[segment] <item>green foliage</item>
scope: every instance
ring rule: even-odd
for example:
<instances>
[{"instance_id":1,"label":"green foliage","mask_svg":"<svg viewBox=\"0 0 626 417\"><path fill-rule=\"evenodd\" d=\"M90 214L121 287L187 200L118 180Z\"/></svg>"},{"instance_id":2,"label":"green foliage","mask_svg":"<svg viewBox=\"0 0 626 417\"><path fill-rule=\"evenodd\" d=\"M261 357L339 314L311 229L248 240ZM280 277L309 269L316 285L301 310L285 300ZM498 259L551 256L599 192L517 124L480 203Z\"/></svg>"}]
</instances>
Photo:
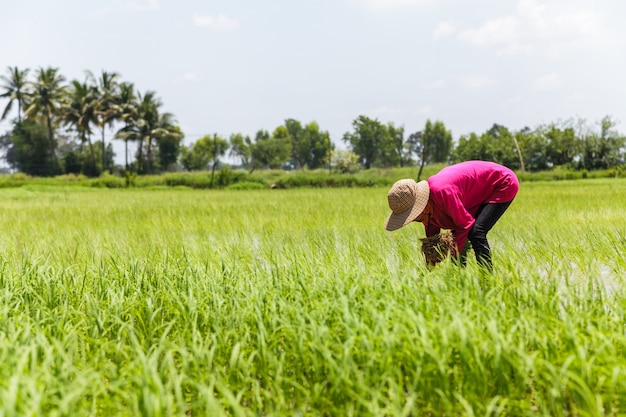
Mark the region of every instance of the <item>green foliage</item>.
<instances>
[{"instance_id":1,"label":"green foliage","mask_svg":"<svg viewBox=\"0 0 626 417\"><path fill-rule=\"evenodd\" d=\"M211 178L209 172L204 172L200 173L176 173L168 174L164 176L165 185L173 187L180 186L184 186L192 188L211 188Z\"/></svg>"},{"instance_id":2,"label":"green foliage","mask_svg":"<svg viewBox=\"0 0 626 417\"><path fill-rule=\"evenodd\" d=\"M421 159L428 163L444 163L448 162L453 145L452 133L448 130L446 128L443 122L438 120L433 123L430 119L428 119L423 130L421 135L422 155Z\"/></svg>"},{"instance_id":3,"label":"green foliage","mask_svg":"<svg viewBox=\"0 0 626 417\"><path fill-rule=\"evenodd\" d=\"M520 160L515 143L516 137L505 127L500 125L494 124L490 129L479 136L473 133L466 137L461 137L458 144L453 153L453 161L458 162L470 160L483 160L496 162L516 170L521 168ZM528 140L519 145L522 149L526 149L530 146ZM530 165L531 167L540 165Z\"/></svg>"},{"instance_id":4,"label":"green foliage","mask_svg":"<svg viewBox=\"0 0 626 417\"><path fill-rule=\"evenodd\" d=\"M244 136L240 133L235 133L230 136L229 141L230 152L230 156L239 158L242 167L246 169L251 169L251 163L253 144L249 136Z\"/></svg>"},{"instance_id":5,"label":"green foliage","mask_svg":"<svg viewBox=\"0 0 626 417\"><path fill-rule=\"evenodd\" d=\"M600 123L600 131L595 131L580 119L577 124L572 121L542 125L533 130L526 128L513 133L503 126L495 124L486 132L480 136L473 133L461 137L453 153L453 162L475 159L487 160L497 162L517 170L523 168L529 171L536 172L549 170L555 167L561 167L592 170L602 170L616 167L624 163L624 146L626 138L614 130L615 122L606 116Z\"/></svg>"},{"instance_id":6,"label":"green foliage","mask_svg":"<svg viewBox=\"0 0 626 417\"><path fill-rule=\"evenodd\" d=\"M388 123L387 127L389 138L386 142L385 151L383 155L383 161L382 166L386 167L393 166L403 166L405 162L404 154L404 147L405 143L404 136L404 127L397 127L392 123Z\"/></svg>"},{"instance_id":7,"label":"green foliage","mask_svg":"<svg viewBox=\"0 0 626 417\"><path fill-rule=\"evenodd\" d=\"M183 165L188 170L202 170L206 168L209 163L211 163L210 187L213 188L214 182L215 171L219 162L219 158L225 154L228 147L228 141L215 134L212 136L207 135L195 142L191 150L184 149L182 161ZM228 185L224 182L229 180L222 177L218 186Z\"/></svg>"},{"instance_id":8,"label":"green foliage","mask_svg":"<svg viewBox=\"0 0 626 417\"><path fill-rule=\"evenodd\" d=\"M580 145L577 140L574 128L570 126L560 127L552 124L537 129L538 142L534 147L534 152L526 156L528 158L531 170L535 171L548 169L549 165L562 166L574 163L574 156L580 153ZM545 153L545 162L540 159Z\"/></svg>"},{"instance_id":9,"label":"green foliage","mask_svg":"<svg viewBox=\"0 0 626 417\"><path fill-rule=\"evenodd\" d=\"M251 152L252 165L256 168L262 168L277 169L281 167L289 160L292 149L292 145L288 130L285 126L278 126L270 137L266 132L261 131L257 133L257 137Z\"/></svg>"},{"instance_id":10,"label":"green foliage","mask_svg":"<svg viewBox=\"0 0 626 417\"><path fill-rule=\"evenodd\" d=\"M464 270L446 260L431 271L424 264L416 245L424 230L416 223L391 234L381 227L388 210L384 188L292 190L203 191L184 189L123 190L38 186L1 190L0 283L0 415L194 415L289 416L300 415L417 416L620 415L626 406L625 308L626 229L622 220L626 196L626 180L599 180L525 183L511 207L490 233L495 263L494 274L486 274L471 260Z\"/></svg>"},{"instance_id":11,"label":"green foliage","mask_svg":"<svg viewBox=\"0 0 626 417\"><path fill-rule=\"evenodd\" d=\"M129 187L133 186L134 187L136 185L137 175L136 173L133 173L129 171L125 171L125 181L126 187Z\"/></svg>"},{"instance_id":12,"label":"green foliage","mask_svg":"<svg viewBox=\"0 0 626 417\"><path fill-rule=\"evenodd\" d=\"M64 172L68 174L80 174L82 171L82 166L81 157L79 153L71 151L64 155L63 160L63 164Z\"/></svg>"},{"instance_id":13,"label":"green foliage","mask_svg":"<svg viewBox=\"0 0 626 417\"><path fill-rule=\"evenodd\" d=\"M4 91L0 94L0 98L6 98L8 101L0 117L0 121L6 119L14 104L17 104L18 112L18 122L22 121L23 110L26 108L27 97L29 92L27 78L30 69L20 69L17 67L7 67L8 76L0 75L0 79L3 83L2 87Z\"/></svg>"},{"instance_id":14,"label":"green foliage","mask_svg":"<svg viewBox=\"0 0 626 417\"><path fill-rule=\"evenodd\" d=\"M22 173L14 173L16 174L0 175L0 188L20 188L24 189L31 188L44 187L47 189L68 189L91 188L91 179L81 174L77 175L73 174L69 174L53 177L32 177Z\"/></svg>"},{"instance_id":15,"label":"green foliage","mask_svg":"<svg viewBox=\"0 0 626 417\"><path fill-rule=\"evenodd\" d=\"M0 188L17 188L34 184L45 184L51 186L76 186L108 188L132 187L141 188L176 187L185 187L193 189L228 188L239 183L254 183L260 185L251 188L271 188L272 183L274 187L287 188L307 187L328 188L389 186L401 178L416 178L418 167L360 170L351 174L341 174L335 171L331 174L326 170L289 171L275 170L256 171L252 173L242 170L229 169L225 164L217 173L212 183L210 172L205 171L187 172L175 172L158 175L140 175L122 172L119 176L108 174L94 179L83 175L65 175L53 177L32 177L22 173L0 175ZM611 169L590 171L570 169L559 167L552 170L537 172L517 172L519 179L524 182L584 179L619 178L624 177L624 166ZM427 178L443 168L444 164L426 165L423 171L423 178Z\"/></svg>"},{"instance_id":16,"label":"green foliage","mask_svg":"<svg viewBox=\"0 0 626 417\"><path fill-rule=\"evenodd\" d=\"M588 133L582 138L582 155L580 163L581 167L588 170L594 170L612 168L624 161L624 146L626 143L626 138L613 129L616 123L611 118L607 116L600 121L600 131Z\"/></svg>"},{"instance_id":17,"label":"green foliage","mask_svg":"<svg viewBox=\"0 0 626 417\"><path fill-rule=\"evenodd\" d=\"M211 163L214 148L213 143L213 139L210 135L206 135L193 143L190 149L184 149L181 160L182 163L185 168L190 171L199 170L204 170L208 168L210 161Z\"/></svg>"},{"instance_id":18,"label":"green foliage","mask_svg":"<svg viewBox=\"0 0 626 417\"><path fill-rule=\"evenodd\" d=\"M351 145L351 150L359 156L361 164L367 169L377 165L383 167L387 167L394 166L400 163L400 154L398 154L398 141L403 137L403 128L395 128L392 123L386 126L377 120L362 115L353 121L353 132L346 132L343 137L343 141Z\"/></svg>"},{"instance_id":19,"label":"green foliage","mask_svg":"<svg viewBox=\"0 0 626 417\"><path fill-rule=\"evenodd\" d=\"M296 173L281 177L274 183L276 188L298 188L303 187L324 188L337 186L346 187L356 186L361 181L352 175L340 175L332 176L327 174L308 175Z\"/></svg>"},{"instance_id":20,"label":"green foliage","mask_svg":"<svg viewBox=\"0 0 626 417\"><path fill-rule=\"evenodd\" d=\"M13 157L18 166L21 171L28 175L37 176L53 176L59 174L59 168L55 159L50 155L54 152L51 147L46 126L29 120L16 123L13 132L12 138L13 148Z\"/></svg>"},{"instance_id":21,"label":"green foliage","mask_svg":"<svg viewBox=\"0 0 626 417\"><path fill-rule=\"evenodd\" d=\"M226 187L227 189L232 190L259 190L264 188L268 188L263 184L258 182L242 181L241 182L237 182L230 185Z\"/></svg>"},{"instance_id":22,"label":"green foliage","mask_svg":"<svg viewBox=\"0 0 626 417\"><path fill-rule=\"evenodd\" d=\"M128 186L126 178L124 178L108 174L104 174L90 181L90 185L93 187L102 188L124 188Z\"/></svg>"},{"instance_id":23,"label":"green foliage","mask_svg":"<svg viewBox=\"0 0 626 417\"><path fill-rule=\"evenodd\" d=\"M332 166L334 166L340 173L347 174L351 174L355 173L360 170L359 156L352 151L344 150L337 150L333 152L331 159Z\"/></svg>"},{"instance_id":24,"label":"green foliage","mask_svg":"<svg viewBox=\"0 0 626 417\"><path fill-rule=\"evenodd\" d=\"M58 68L40 68L35 71L33 80L28 80L29 70L8 66L6 76L0 76L0 97L8 100L0 120L5 120L17 104L17 125L25 121L42 124L46 130L48 155L43 157L44 145L35 141L25 145L24 132L10 132L19 142L0 140L0 151L4 152L12 169L26 167L28 174L47 176L76 172L79 159L82 174L97 178L102 171L114 172L112 148L104 136L107 127L117 129L114 139L137 143L135 161L124 167L145 176L179 168L179 162L189 170L218 169L218 160L229 150L232 157L238 158L243 168L250 171L258 169L305 168L314 170L327 166L330 153L334 146L328 133L314 121L304 125L296 119L287 119L270 134L267 130L260 129L253 140L238 132L207 149L198 148L196 152L179 146L184 136L173 114L160 112L162 103L154 91L137 92L132 83L122 82L118 73L104 71L97 77L90 72L86 81L71 80L67 85ZM383 167L388 168L409 166L416 162L427 164L454 162L475 159L494 161L518 170L536 172L550 170L560 166L590 171L613 169L623 164L626 158L626 137L616 130L617 122L607 115L593 127L580 119L522 128L516 131L495 123L484 133L469 132L460 136L456 145L442 121L426 121L423 131L413 133L404 139L404 127L359 115L352 123L353 131L345 133L342 139L359 158L363 168ZM31 153L38 160L30 165L24 156ZM61 127L69 128L70 140L58 131ZM101 141L91 140L97 129Z\"/></svg>"},{"instance_id":25,"label":"green foliage","mask_svg":"<svg viewBox=\"0 0 626 417\"><path fill-rule=\"evenodd\" d=\"M516 173L520 181L558 181L567 180L596 179L620 178L624 168L620 166L613 169L589 171L584 169L582 170L567 169L563 167L556 167L555 169L551 170L529 173L531 172L518 172Z\"/></svg>"},{"instance_id":26,"label":"green foliage","mask_svg":"<svg viewBox=\"0 0 626 417\"><path fill-rule=\"evenodd\" d=\"M178 126L172 126L167 130L157 137L158 148L159 166L164 170L168 170L176 164L180 153L181 145L184 135Z\"/></svg>"},{"instance_id":27,"label":"green foliage","mask_svg":"<svg viewBox=\"0 0 626 417\"><path fill-rule=\"evenodd\" d=\"M244 171L237 171L231 170L225 167L218 172L217 181L212 181L210 172L169 173L163 175L163 184L171 187L182 186L188 187L194 189L205 189L217 187L220 188L241 182L257 182L265 186L265 182L258 177L251 175Z\"/></svg>"},{"instance_id":28,"label":"green foliage","mask_svg":"<svg viewBox=\"0 0 626 417\"><path fill-rule=\"evenodd\" d=\"M322 167L328 163L328 158L331 148L330 134L326 131L321 131L318 124L313 121L303 127L299 121L292 119L286 119L284 125L289 133L289 137L292 143L292 160L296 168L302 168L317 169Z\"/></svg>"}]
</instances>

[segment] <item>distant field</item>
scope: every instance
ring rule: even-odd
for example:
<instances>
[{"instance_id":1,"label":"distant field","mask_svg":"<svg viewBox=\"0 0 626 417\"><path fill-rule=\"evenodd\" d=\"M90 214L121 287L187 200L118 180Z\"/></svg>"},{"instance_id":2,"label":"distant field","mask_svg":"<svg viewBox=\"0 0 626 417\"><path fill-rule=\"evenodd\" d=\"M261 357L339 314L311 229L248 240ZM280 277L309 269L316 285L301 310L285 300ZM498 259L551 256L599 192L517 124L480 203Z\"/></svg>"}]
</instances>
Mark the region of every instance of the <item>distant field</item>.
<instances>
[{"instance_id":1,"label":"distant field","mask_svg":"<svg viewBox=\"0 0 626 417\"><path fill-rule=\"evenodd\" d=\"M382 226L387 213L386 188L211 191L175 189L100 189L76 187L27 186L0 191L0 416L292 416L543 415L547 416L620 415L626 412L626 179L523 183L518 198L490 234L495 267L493 276L483 274L472 260L464 270L446 262L429 272L420 256L418 239L425 234L419 224L389 234Z\"/></svg>"}]
</instances>

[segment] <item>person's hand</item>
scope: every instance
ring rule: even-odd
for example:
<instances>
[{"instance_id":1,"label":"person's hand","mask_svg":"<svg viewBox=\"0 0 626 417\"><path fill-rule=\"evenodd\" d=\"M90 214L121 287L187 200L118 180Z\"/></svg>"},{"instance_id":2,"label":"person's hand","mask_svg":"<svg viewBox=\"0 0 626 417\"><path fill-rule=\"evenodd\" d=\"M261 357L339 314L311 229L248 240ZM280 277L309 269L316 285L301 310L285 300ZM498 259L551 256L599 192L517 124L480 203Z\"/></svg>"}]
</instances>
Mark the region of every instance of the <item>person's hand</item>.
<instances>
[{"instance_id":1,"label":"person's hand","mask_svg":"<svg viewBox=\"0 0 626 417\"><path fill-rule=\"evenodd\" d=\"M421 249L426 261L427 265L434 266L443 260L451 252L454 242L453 236L451 232L443 232L431 237L420 239L422 244Z\"/></svg>"}]
</instances>

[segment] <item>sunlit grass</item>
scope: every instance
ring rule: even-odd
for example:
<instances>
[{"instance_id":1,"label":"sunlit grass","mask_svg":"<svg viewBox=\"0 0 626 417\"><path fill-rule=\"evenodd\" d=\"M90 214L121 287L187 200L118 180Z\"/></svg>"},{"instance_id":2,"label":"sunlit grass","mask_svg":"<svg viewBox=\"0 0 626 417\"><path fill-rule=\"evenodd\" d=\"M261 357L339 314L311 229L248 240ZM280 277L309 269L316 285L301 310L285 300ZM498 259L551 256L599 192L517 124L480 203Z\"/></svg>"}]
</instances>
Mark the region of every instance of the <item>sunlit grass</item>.
<instances>
[{"instance_id":1,"label":"sunlit grass","mask_svg":"<svg viewBox=\"0 0 626 417\"><path fill-rule=\"evenodd\" d=\"M424 228L416 223L391 234L381 227L388 212L385 189L221 191L51 189L46 187L0 190L0 360L0 416L45 415L140 415L144 416L201 415L491 415L618 415L626 410L625 307L624 289L626 236L626 180L591 180L567 182L523 184L518 198L490 234L495 266L494 275L483 274L472 259L464 270L448 261L429 271L418 249Z\"/></svg>"}]
</instances>

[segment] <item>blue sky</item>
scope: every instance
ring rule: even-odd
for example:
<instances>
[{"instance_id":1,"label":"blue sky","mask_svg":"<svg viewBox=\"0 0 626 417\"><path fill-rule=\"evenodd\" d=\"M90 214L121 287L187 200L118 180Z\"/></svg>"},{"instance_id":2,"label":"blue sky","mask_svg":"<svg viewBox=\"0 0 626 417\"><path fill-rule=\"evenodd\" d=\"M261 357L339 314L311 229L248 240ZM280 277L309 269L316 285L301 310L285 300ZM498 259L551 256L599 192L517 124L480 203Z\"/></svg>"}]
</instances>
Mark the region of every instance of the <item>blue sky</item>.
<instances>
[{"instance_id":1,"label":"blue sky","mask_svg":"<svg viewBox=\"0 0 626 417\"><path fill-rule=\"evenodd\" d=\"M444 121L455 139L470 132L483 133L495 122L514 130L579 117L591 124L608 115L613 117L622 133L626 116L626 51L620 43L626 37L624 19L626 3L615 0L474 0L213 0L203 1L137 0L77 1L22 0L3 3L0 30L0 72L5 76L8 65L22 68L57 67L67 79L84 79L85 70L115 72L142 92L154 90L164 103L162 110L175 114L189 144L206 134L217 133L226 137L235 132L253 136L259 128L271 131L287 118L317 122L341 148L343 133L352 130L352 122L359 114L404 127L407 134L420 130L427 119ZM0 122L0 133L9 129L10 123Z\"/></svg>"}]
</instances>

